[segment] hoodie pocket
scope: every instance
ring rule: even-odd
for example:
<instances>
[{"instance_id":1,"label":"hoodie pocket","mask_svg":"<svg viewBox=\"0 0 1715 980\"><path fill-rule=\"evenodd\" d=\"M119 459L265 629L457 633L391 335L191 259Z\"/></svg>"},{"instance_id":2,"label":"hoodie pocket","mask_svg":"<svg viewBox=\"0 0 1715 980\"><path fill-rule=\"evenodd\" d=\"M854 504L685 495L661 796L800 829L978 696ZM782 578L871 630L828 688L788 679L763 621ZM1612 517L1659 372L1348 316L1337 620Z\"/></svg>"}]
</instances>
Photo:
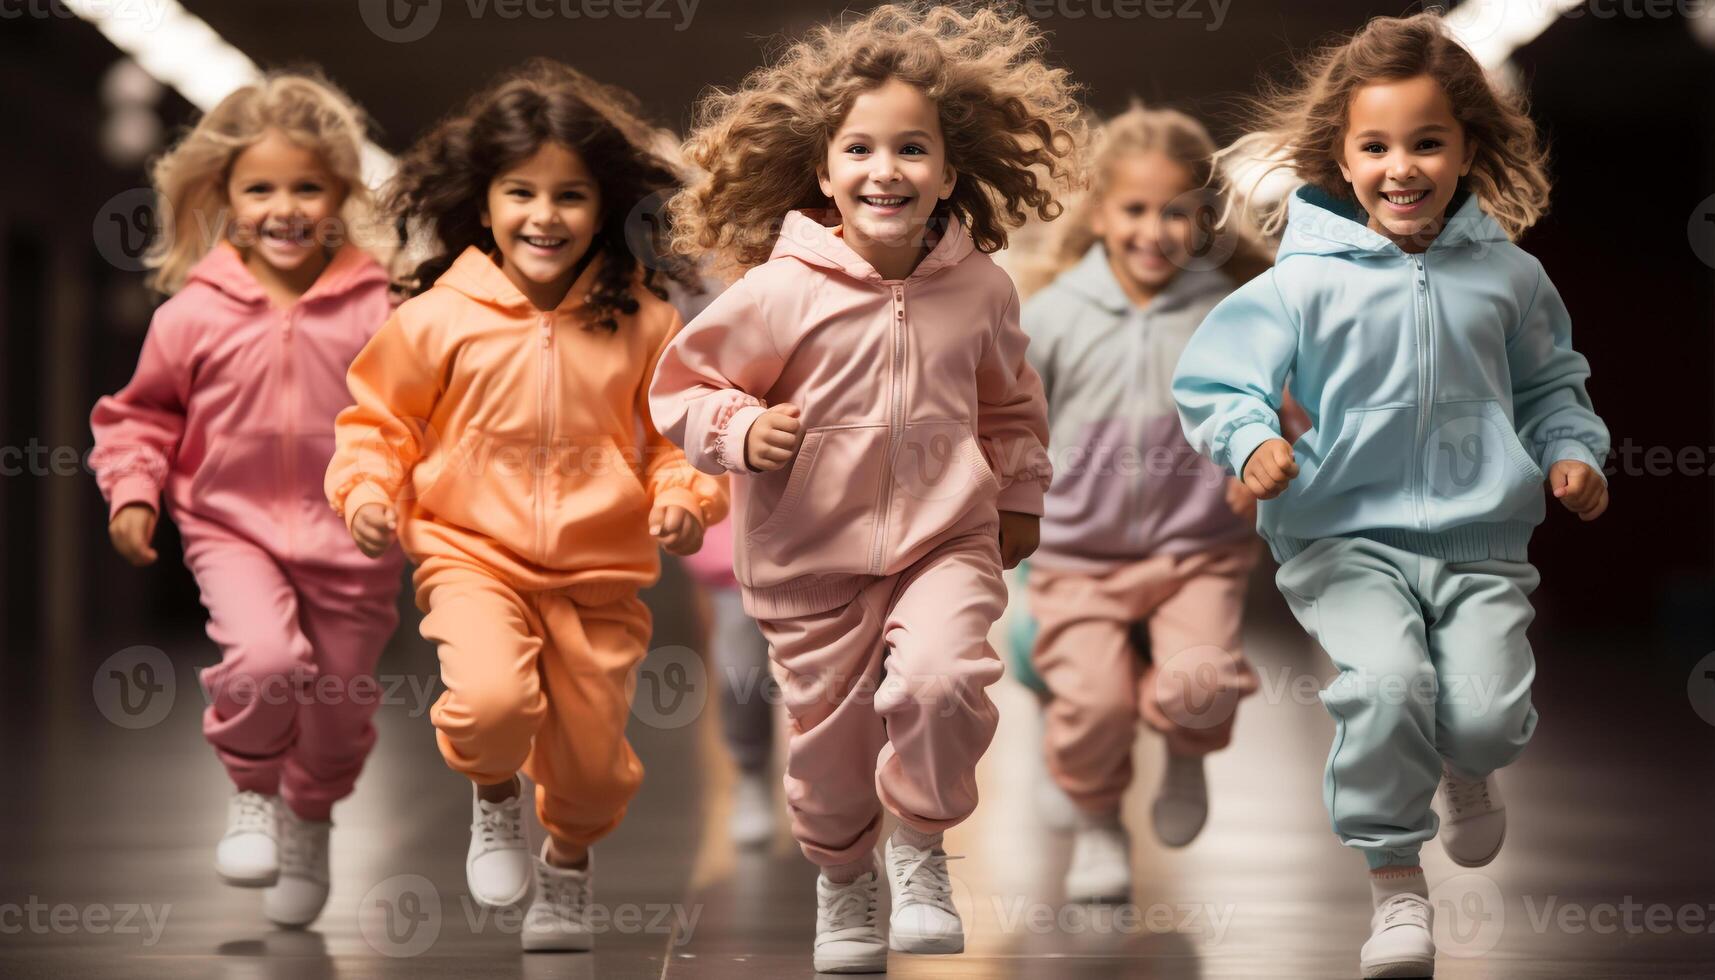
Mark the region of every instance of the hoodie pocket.
<instances>
[{"instance_id":1,"label":"hoodie pocket","mask_svg":"<svg viewBox=\"0 0 1715 980\"><path fill-rule=\"evenodd\" d=\"M756 480L747 508L746 542L777 563L794 561L801 553L827 557L807 563L803 571L852 571L867 565L875 523L883 460L887 450L888 426L875 424L814 427L808 430L788 470L766 474Z\"/></svg>"},{"instance_id":2,"label":"hoodie pocket","mask_svg":"<svg viewBox=\"0 0 1715 980\"><path fill-rule=\"evenodd\" d=\"M1438 403L1433 407L1421 466L1423 498L1430 527L1504 519L1529 506L1534 495L1540 504L1544 474L1523 446L1500 404L1493 399Z\"/></svg>"},{"instance_id":3,"label":"hoodie pocket","mask_svg":"<svg viewBox=\"0 0 1715 980\"><path fill-rule=\"evenodd\" d=\"M1295 448L1302 474L1290 487L1298 496L1314 493L1319 501L1330 501L1337 497L1372 489L1403 495L1409 488L1411 447L1415 444L1417 412L1414 405L1398 404L1350 409L1345 412L1334 442L1318 462L1310 453Z\"/></svg>"},{"instance_id":4,"label":"hoodie pocket","mask_svg":"<svg viewBox=\"0 0 1715 980\"><path fill-rule=\"evenodd\" d=\"M912 420L905 428L893 458L892 501L888 514L889 527L886 536L887 553L881 556L884 566L889 558L909 553L919 544L967 519L973 510L986 503L992 509L1000 487L968 422L962 419Z\"/></svg>"}]
</instances>

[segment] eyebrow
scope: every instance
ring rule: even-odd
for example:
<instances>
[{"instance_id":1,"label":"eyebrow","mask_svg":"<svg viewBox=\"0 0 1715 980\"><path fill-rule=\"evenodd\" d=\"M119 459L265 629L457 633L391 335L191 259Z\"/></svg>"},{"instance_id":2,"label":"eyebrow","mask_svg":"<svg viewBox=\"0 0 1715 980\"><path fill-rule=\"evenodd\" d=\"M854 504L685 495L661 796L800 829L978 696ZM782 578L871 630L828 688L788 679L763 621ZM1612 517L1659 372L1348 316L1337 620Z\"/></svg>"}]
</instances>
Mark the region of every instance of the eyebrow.
<instances>
[{"instance_id":1,"label":"eyebrow","mask_svg":"<svg viewBox=\"0 0 1715 980\"><path fill-rule=\"evenodd\" d=\"M596 182L586 179L576 179L557 185L561 189L576 187L594 187ZM519 185L532 188L536 186L533 182L524 178L508 176L501 178L501 183Z\"/></svg>"},{"instance_id":2,"label":"eyebrow","mask_svg":"<svg viewBox=\"0 0 1715 980\"><path fill-rule=\"evenodd\" d=\"M1412 131L1413 135L1428 132L1452 132L1452 127L1437 123L1426 125ZM1354 138L1386 138L1389 134L1372 129L1355 134Z\"/></svg>"},{"instance_id":3,"label":"eyebrow","mask_svg":"<svg viewBox=\"0 0 1715 980\"><path fill-rule=\"evenodd\" d=\"M933 141L934 137L926 131L915 129L899 134L899 138L913 138L928 141ZM866 133L856 132L842 134L842 139L863 140L869 140L873 138Z\"/></svg>"}]
</instances>

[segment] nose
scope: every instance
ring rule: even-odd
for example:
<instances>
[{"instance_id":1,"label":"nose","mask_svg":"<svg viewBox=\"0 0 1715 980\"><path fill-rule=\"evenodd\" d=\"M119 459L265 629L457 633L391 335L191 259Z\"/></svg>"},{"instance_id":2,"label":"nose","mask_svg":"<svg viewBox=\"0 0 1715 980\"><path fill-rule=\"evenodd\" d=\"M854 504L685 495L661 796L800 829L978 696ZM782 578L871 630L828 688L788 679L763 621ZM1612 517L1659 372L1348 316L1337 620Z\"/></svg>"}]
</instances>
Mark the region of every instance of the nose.
<instances>
[{"instance_id":1,"label":"nose","mask_svg":"<svg viewBox=\"0 0 1715 980\"><path fill-rule=\"evenodd\" d=\"M1417 173L1416 161L1409 155L1402 152L1390 156L1385 176L1395 181L1402 182L1409 179Z\"/></svg>"},{"instance_id":2,"label":"nose","mask_svg":"<svg viewBox=\"0 0 1715 980\"><path fill-rule=\"evenodd\" d=\"M889 183L900 179L901 177L896 158L891 154L883 152L879 152L874 155L871 167L871 179L879 183Z\"/></svg>"}]
</instances>

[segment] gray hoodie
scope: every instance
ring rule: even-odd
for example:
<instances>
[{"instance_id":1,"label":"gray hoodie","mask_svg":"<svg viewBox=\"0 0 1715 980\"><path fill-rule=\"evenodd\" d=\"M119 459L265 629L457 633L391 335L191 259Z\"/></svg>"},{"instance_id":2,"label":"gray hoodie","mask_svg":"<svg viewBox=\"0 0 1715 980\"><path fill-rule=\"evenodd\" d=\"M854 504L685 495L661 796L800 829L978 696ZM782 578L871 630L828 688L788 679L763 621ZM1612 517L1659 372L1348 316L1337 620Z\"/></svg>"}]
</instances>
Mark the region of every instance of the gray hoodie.
<instances>
[{"instance_id":1,"label":"gray hoodie","mask_svg":"<svg viewBox=\"0 0 1715 980\"><path fill-rule=\"evenodd\" d=\"M1042 379L1047 396L1054 478L1045 502L1040 548L1032 562L1052 567L1091 570L1161 554L1187 554L1231 544L1255 533L1253 526L1233 514L1225 502L1226 472L1191 449L1182 432L1170 385L1179 356L1203 319L1235 285L1220 271L1182 271L1147 308L1137 309L1113 275L1100 242L1076 265L1024 304L1020 321L1030 340L1027 356Z\"/></svg>"}]
</instances>

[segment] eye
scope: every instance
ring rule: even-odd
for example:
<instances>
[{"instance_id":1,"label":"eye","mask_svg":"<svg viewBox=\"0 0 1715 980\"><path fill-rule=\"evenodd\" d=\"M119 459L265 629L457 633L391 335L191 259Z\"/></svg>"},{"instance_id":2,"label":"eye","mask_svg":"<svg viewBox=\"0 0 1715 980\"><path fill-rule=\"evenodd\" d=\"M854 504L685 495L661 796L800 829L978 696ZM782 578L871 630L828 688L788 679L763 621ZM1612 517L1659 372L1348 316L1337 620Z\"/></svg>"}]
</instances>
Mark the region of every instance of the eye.
<instances>
[{"instance_id":1,"label":"eye","mask_svg":"<svg viewBox=\"0 0 1715 980\"><path fill-rule=\"evenodd\" d=\"M916 144L908 144L899 151L903 154L926 154L927 150Z\"/></svg>"},{"instance_id":2,"label":"eye","mask_svg":"<svg viewBox=\"0 0 1715 980\"><path fill-rule=\"evenodd\" d=\"M1376 153L1385 152L1385 146L1379 142L1371 141L1363 144L1360 148L1361 152L1373 154Z\"/></svg>"},{"instance_id":3,"label":"eye","mask_svg":"<svg viewBox=\"0 0 1715 980\"><path fill-rule=\"evenodd\" d=\"M272 185L261 182L257 182L244 186L243 193L249 194L266 194L272 190Z\"/></svg>"},{"instance_id":4,"label":"eye","mask_svg":"<svg viewBox=\"0 0 1715 980\"><path fill-rule=\"evenodd\" d=\"M533 192L527 189L515 187L507 191L507 195L517 200L526 200L533 197Z\"/></svg>"},{"instance_id":5,"label":"eye","mask_svg":"<svg viewBox=\"0 0 1715 980\"><path fill-rule=\"evenodd\" d=\"M321 184L311 181L301 182L295 186L295 192L301 194L318 194L322 192L323 188Z\"/></svg>"},{"instance_id":6,"label":"eye","mask_svg":"<svg viewBox=\"0 0 1715 980\"><path fill-rule=\"evenodd\" d=\"M1143 216L1147 210L1146 206L1140 203L1133 203L1124 206L1123 213L1127 216L1133 218L1139 218Z\"/></svg>"},{"instance_id":7,"label":"eye","mask_svg":"<svg viewBox=\"0 0 1715 980\"><path fill-rule=\"evenodd\" d=\"M1433 138L1426 138L1418 142L1418 150L1430 150L1439 149L1443 144L1439 139Z\"/></svg>"},{"instance_id":8,"label":"eye","mask_svg":"<svg viewBox=\"0 0 1715 980\"><path fill-rule=\"evenodd\" d=\"M859 155L868 153L868 148L866 144L856 143L847 147L845 151L848 154L855 154Z\"/></svg>"},{"instance_id":9,"label":"eye","mask_svg":"<svg viewBox=\"0 0 1715 980\"><path fill-rule=\"evenodd\" d=\"M568 190L561 193L560 198L563 201L581 201L586 199L586 194L580 190Z\"/></svg>"}]
</instances>

